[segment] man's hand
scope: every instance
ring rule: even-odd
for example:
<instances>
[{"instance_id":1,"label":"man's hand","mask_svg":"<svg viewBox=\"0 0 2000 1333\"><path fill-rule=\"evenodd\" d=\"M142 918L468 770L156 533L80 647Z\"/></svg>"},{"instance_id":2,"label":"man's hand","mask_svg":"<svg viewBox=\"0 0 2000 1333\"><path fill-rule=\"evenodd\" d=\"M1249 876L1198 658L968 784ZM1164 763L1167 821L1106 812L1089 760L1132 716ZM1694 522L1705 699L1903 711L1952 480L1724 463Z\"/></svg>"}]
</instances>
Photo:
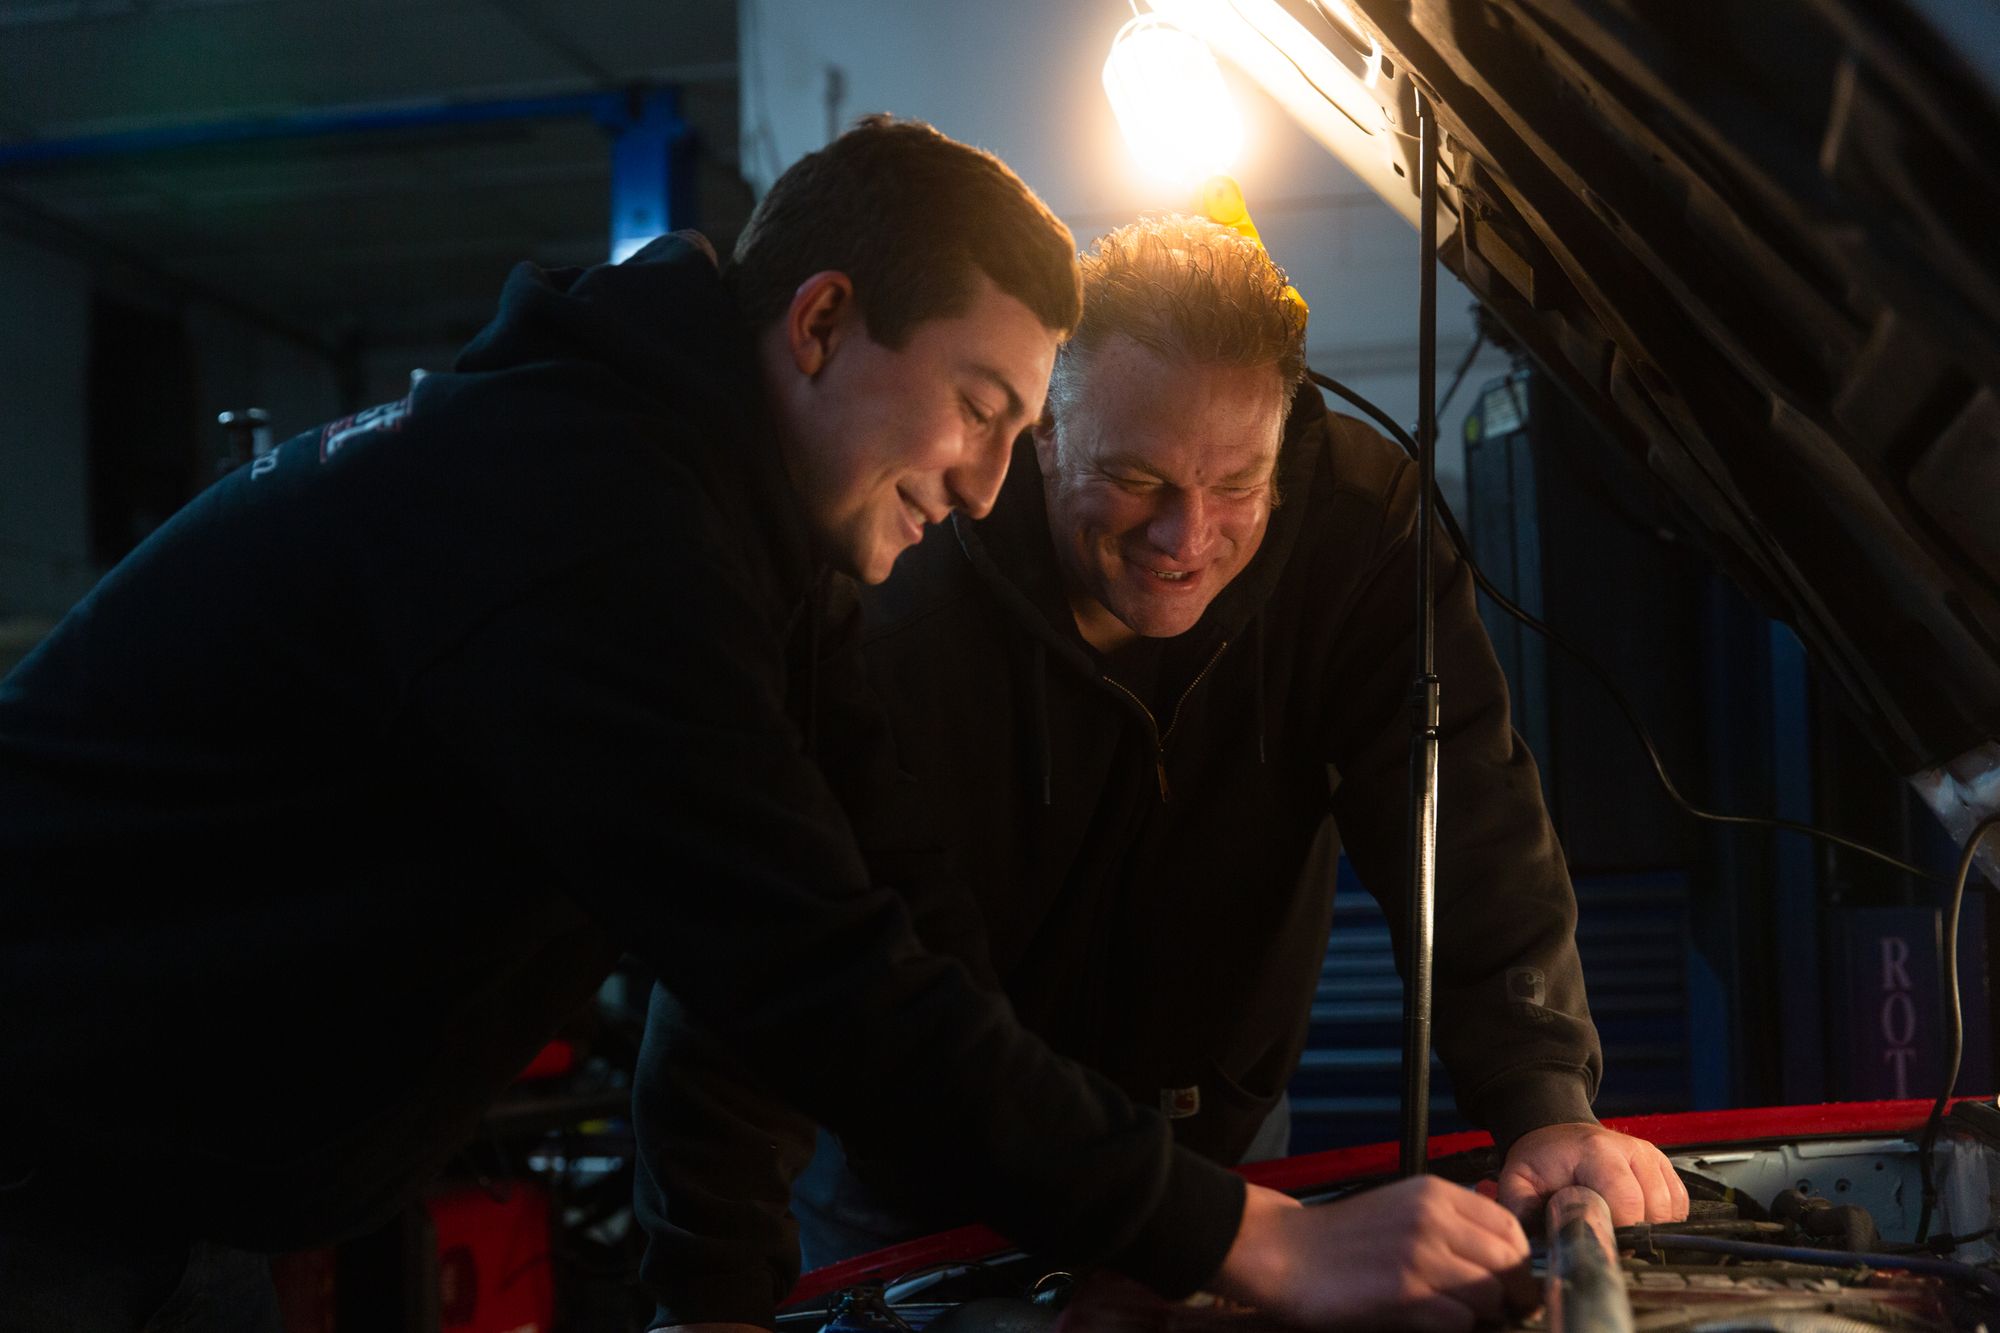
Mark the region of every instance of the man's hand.
<instances>
[{"instance_id":1,"label":"man's hand","mask_svg":"<svg viewBox=\"0 0 2000 1333\"><path fill-rule=\"evenodd\" d=\"M1602 1195L1610 1207L1614 1225L1679 1221L1687 1216L1690 1204L1686 1190L1668 1159L1653 1144L1592 1124L1569 1123L1546 1126L1524 1135L1513 1144L1498 1178L1498 1202L1527 1224L1555 1190L1571 1184L1587 1186Z\"/></svg>"},{"instance_id":2,"label":"man's hand","mask_svg":"<svg viewBox=\"0 0 2000 1333\"><path fill-rule=\"evenodd\" d=\"M1312 1328L1406 1329L1460 1333L1481 1320L1498 1320L1507 1306L1532 1307L1537 1295L1526 1268L1530 1248L1520 1225L1503 1208L1471 1191L1425 1175L1326 1205L1306 1208L1280 1193L1250 1186L1240 1231L1211 1287L1218 1294Z\"/></svg>"}]
</instances>

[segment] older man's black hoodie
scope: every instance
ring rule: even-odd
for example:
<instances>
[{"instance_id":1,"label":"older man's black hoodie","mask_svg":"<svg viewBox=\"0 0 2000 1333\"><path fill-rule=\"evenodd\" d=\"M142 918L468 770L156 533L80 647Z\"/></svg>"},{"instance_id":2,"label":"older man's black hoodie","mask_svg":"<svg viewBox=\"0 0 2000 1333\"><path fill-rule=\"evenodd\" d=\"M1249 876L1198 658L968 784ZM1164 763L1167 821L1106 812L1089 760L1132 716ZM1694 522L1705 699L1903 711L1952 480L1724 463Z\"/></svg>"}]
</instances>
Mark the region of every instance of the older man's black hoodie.
<instances>
[{"instance_id":1,"label":"older man's black hoodie","mask_svg":"<svg viewBox=\"0 0 2000 1333\"><path fill-rule=\"evenodd\" d=\"M1411 675L1415 658L1416 467L1361 422L1331 415L1308 385L1290 410L1280 467L1282 498L1256 555L1185 634L1151 643L1148 669L1112 668L1082 640L1066 595L1032 441L1024 435L992 515L935 529L865 601L868 706L844 707L834 692L820 735L830 774L877 878L906 895L921 936L1006 995L1023 1024L1147 1103L1172 1108L1177 1141L1217 1162L1237 1163L1296 1070L1332 914L1333 875L1307 857L1327 814L1399 940L1406 917ZM1587 1120L1602 1061L1574 942L1575 902L1530 754L1511 728L1505 682L1476 612L1468 569L1441 543L1436 597L1443 733L1436 965L1437 1042L1465 1110L1504 1144L1541 1125ZM646 1277L675 1320L770 1321L773 1307L745 1297L763 1273L790 1274L797 1246L782 1218L792 1180L809 1154L810 1130L735 1073L696 1028L663 1004L647 1040L662 1057L643 1072L635 1103L662 1147L641 1173L638 1213L655 1237ZM860 1144L845 1142L866 1207L920 1230L964 1222L972 1211L958 1181L912 1174ZM886 716L890 745L851 743L879 726Z\"/></svg>"},{"instance_id":2,"label":"older man's black hoodie","mask_svg":"<svg viewBox=\"0 0 2000 1333\"><path fill-rule=\"evenodd\" d=\"M1163 1120L1048 1052L952 962L921 952L894 897L871 887L843 815L803 748L785 663L817 571L759 399L750 337L704 256L670 239L620 267L513 273L496 318L447 373L424 378L406 399L304 434L210 488L118 566L0 687L0 1154L34 1175L0 1207L0 1225L71 1205L134 1225L273 1250L343 1235L393 1210L470 1133L481 1109L590 993L621 947L648 957L686 1005L795 1101L882 1153L950 1162L998 1223L1080 1257L1109 1256L1169 1290L1202 1282L1221 1260L1241 1211L1241 1184L1174 1147Z\"/></svg>"}]
</instances>

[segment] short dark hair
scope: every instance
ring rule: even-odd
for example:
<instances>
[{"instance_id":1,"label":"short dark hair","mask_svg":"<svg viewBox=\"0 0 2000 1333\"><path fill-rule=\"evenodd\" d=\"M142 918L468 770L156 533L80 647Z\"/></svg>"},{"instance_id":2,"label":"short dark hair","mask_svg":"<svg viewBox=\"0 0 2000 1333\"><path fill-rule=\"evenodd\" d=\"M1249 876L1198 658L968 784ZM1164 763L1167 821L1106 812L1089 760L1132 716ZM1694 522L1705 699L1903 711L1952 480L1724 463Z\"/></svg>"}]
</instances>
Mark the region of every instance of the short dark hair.
<instances>
[{"instance_id":1,"label":"short dark hair","mask_svg":"<svg viewBox=\"0 0 2000 1333\"><path fill-rule=\"evenodd\" d=\"M759 330L784 313L800 285L814 273L838 269L853 280L868 334L877 342L896 349L922 320L959 315L969 307L978 272L1025 305L1046 327L1066 336L1080 318L1081 290L1072 235L1011 169L990 153L956 142L927 124L878 116L866 117L826 147L799 160L775 181L741 234L725 276L747 321Z\"/></svg>"},{"instance_id":2,"label":"short dark hair","mask_svg":"<svg viewBox=\"0 0 2000 1333\"><path fill-rule=\"evenodd\" d=\"M1271 366L1288 397L1304 376L1305 305L1288 292L1286 275L1259 243L1209 219L1180 215L1143 218L1100 237L1082 260L1085 300L1081 324L1058 352L1048 403L1058 417L1076 400L1090 355L1109 338L1122 334L1163 357L1192 364Z\"/></svg>"}]
</instances>

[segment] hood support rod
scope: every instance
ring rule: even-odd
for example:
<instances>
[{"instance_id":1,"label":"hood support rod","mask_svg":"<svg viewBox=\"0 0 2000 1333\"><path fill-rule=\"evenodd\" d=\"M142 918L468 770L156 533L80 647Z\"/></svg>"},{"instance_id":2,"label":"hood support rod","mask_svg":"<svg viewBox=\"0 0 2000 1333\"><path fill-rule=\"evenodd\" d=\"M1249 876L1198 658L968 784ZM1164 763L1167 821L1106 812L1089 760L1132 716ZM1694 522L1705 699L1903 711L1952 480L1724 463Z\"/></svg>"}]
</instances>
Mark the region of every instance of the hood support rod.
<instances>
[{"instance_id":1,"label":"hood support rod","mask_svg":"<svg viewBox=\"0 0 2000 1333\"><path fill-rule=\"evenodd\" d=\"M1415 1175L1425 1170L1428 1154L1437 827L1440 745L1439 680L1435 671L1434 560L1433 544L1436 434L1436 287L1439 134L1433 100L1418 92L1420 124L1420 307L1418 403L1419 486L1417 545L1420 608L1417 676L1412 689L1413 731L1411 771L1410 862L1406 965L1404 971L1403 1118L1400 1151L1400 1174Z\"/></svg>"}]
</instances>

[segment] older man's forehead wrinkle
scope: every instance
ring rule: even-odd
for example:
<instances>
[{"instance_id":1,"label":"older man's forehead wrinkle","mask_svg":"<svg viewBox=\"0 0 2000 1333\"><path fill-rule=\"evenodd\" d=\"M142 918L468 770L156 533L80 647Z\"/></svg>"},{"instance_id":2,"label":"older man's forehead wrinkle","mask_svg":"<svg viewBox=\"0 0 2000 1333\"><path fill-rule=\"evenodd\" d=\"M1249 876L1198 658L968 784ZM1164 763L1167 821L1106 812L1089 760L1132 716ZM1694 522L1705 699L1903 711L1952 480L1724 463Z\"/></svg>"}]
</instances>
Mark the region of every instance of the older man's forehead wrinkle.
<instances>
[{"instance_id":1,"label":"older man's forehead wrinkle","mask_svg":"<svg viewBox=\"0 0 2000 1333\"><path fill-rule=\"evenodd\" d=\"M1266 481L1273 477L1276 471L1275 459L1258 461L1235 470L1222 477L1219 484L1226 485L1246 485Z\"/></svg>"},{"instance_id":2,"label":"older man's forehead wrinkle","mask_svg":"<svg viewBox=\"0 0 2000 1333\"><path fill-rule=\"evenodd\" d=\"M1162 480L1168 480L1166 473L1157 465L1143 456L1121 451L1115 450L1096 454L1094 460L1098 467L1105 469L1119 469L1144 473Z\"/></svg>"},{"instance_id":3,"label":"older man's forehead wrinkle","mask_svg":"<svg viewBox=\"0 0 2000 1333\"><path fill-rule=\"evenodd\" d=\"M1220 463L1214 468L1205 468L1198 462L1191 475L1184 477L1175 475L1175 469L1148 455L1116 449L1091 455L1091 461L1097 469L1141 473L1167 484L1178 486L1235 486L1269 481L1275 474L1275 458L1255 458L1222 472Z\"/></svg>"}]
</instances>

